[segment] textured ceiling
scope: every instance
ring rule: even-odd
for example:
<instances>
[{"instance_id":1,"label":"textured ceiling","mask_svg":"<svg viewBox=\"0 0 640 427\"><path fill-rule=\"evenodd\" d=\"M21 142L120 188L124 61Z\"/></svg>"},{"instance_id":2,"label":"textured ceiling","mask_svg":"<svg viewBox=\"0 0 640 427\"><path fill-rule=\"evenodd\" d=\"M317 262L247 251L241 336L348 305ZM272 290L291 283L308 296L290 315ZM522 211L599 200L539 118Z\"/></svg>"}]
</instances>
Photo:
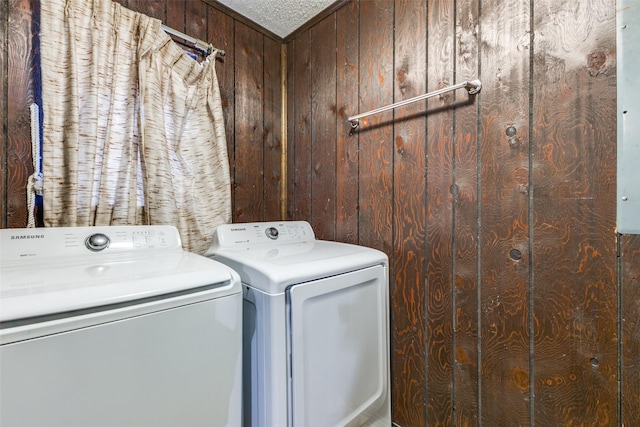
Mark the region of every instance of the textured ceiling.
<instances>
[{"instance_id":1,"label":"textured ceiling","mask_svg":"<svg viewBox=\"0 0 640 427\"><path fill-rule=\"evenodd\" d=\"M327 7L335 2L335 0L217 0L221 3L277 35L283 38L287 36L323 10Z\"/></svg>"}]
</instances>

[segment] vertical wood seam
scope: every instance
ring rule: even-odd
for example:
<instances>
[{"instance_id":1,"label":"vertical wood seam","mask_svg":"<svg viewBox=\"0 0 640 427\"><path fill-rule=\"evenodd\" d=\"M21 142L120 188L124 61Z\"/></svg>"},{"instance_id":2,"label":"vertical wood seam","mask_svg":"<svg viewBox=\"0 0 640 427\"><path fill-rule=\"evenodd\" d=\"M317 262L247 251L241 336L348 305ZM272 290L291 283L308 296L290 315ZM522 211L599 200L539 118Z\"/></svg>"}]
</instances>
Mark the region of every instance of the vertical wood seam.
<instances>
[{"instance_id":1,"label":"vertical wood seam","mask_svg":"<svg viewBox=\"0 0 640 427\"><path fill-rule=\"evenodd\" d=\"M423 300L424 312L424 356L423 363L425 375L424 384L424 408L423 419L427 422L429 410L428 404L429 388L430 377L426 375L429 371L429 335L428 331L429 325L429 317L428 302L429 298L428 287L429 247L429 220L428 222L429 188L428 172L429 166L429 155L428 147L429 137L428 114L424 114L424 124L425 132L423 145L424 149L424 184L423 205L425 213L424 236L423 251L424 249L423 270L423 279L421 285L425 288ZM430 34L429 17L430 13L428 0L426 1L425 20L425 61L424 84L425 90L428 90L429 76L429 38ZM424 104L426 109L428 104Z\"/></svg>"},{"instance_id":2,"label":"vertical wood seam","mask_svg":"<svg viewBox=\"0 0 640 427\"><path fill-rule=\"evenodd\" d=\"M357 190L356 213L357 217L356 242L360 244L360 192L361 188L360 183L360 136L359 132L356 132L357 144L356 143L358 156L356 164L358 181L357 186ZM361 73L360 62L361 64L361 53L360 49L361 41L361 33L360 28L361 24L360 5L359 0L356 7L357 21L358 30L357 33L357 44L358 48L357 57L358 62L357 73L357 94L356 107L359 112L359 102L361 95L360 85Z\"/></svg>"},{"instance_id":3,"label":"vertical wood seam","mask_svg":"<svg viewBox=\"0 0 640 427\"><path fill-rule=\"evenodd\" d=\"M621 234L616 232L616 266L617 302L617 333L618 337L617 342L617 374L618 378L617 389L617 401L618 422L622 425L624 421L623 400L622 395L624 387L623 366L623 359L624 355L623 350L623 337L624 329L622 324L624 317L623 303L624 279L623 274L622 241Z\"/></svg>"},{"instance_id":4,"label":"vertical wood seam","mask_svg":"<svg viewBox=\"0 0 640 427\"><path fill-rule=\"evenodd\" d=\"M311 222L314 214L313 210L314 186L314 175L313 173L314 157L312 148L314 139L314 133L312 124L313 112L313 72L311 64L313 53L313 43L311 30L309 30L307 40L308 44L307 48L308 52L307 65L307 71L308 75L307 77L309 94L308 120L309 142L309 170L304 172L308 173L309 179L309 217L305 219Z\"/></svg>"},{"instance_id":5,"label":"vertical wood seam","mask_svg":"<svg viewBox=\"0 0 640 427\"><path fill-rule=\"evenodd\" d=\"M476 257L477 261L476 272L476 297L478 304L476 323L478 332L476 364L477 376L478 381L477 386L478 427L482 427L483 423L482 374L482 310L481 306L482 302L482 223L482 132L482 127L481 104L482 92L476 95L477 121L477 129L476 142L477 146L476 161L476 190L477 198L476 202L477 214L476 247ZM481 22L482 20L482 1L478 1L478 28L477 32L478 48L477 68L478 78L481 82L483 78L482 71L482 49L480 44L483 39Z\"/></svg>"},{"instance_id":6,"label":"vertical wood seam","mask_svg":"<svg viewBox=\"0 0 640 427\"><path fill-rule=\"evenodd\" d=\"M451 183L450 192L453 190L451 201L451 283L451 325L452 329L451 344L451 381L452 417L452 421L455 425L457 418L457 387L456 374L457 366L456 362L457 340L457 333L458 327L456 314L458 301L457 300L456 278L457 256L457 235L456 228L457 198L460 193L456 190L457 152L457 140L456 123L457 119L456 96L455 90L452 94L452 107L451 130L452 135L451 150ZM452 81L454 84L457 80L457 41L456 30L458 1L454 0L452 7L452 20L453 24L451 29L452 33Z\"/></svg>"},{"instance_id":7,"label":"vertical wood seam","mask_svg":"<svg viewBox=\"0 0 640 427\"><path fill-rule=\"evenodd\" d=\"M287 49L285 43L281 43L280 56L280 73L281 95L281 158L280 205L280 210L281 220L285 220L288 200L287 187L288 178L287 161L288 150L287 125Z\"/></svg>"},{"instance_id":8,"label":"vertical wood seam","mask_svg":"<svg viewBox=\"0 0 640 427\"><path fill-rule=\"evenodd\" d=\"M534 310L535 306L534 297L534 224L534 188L533 184L534 174L533 148L534 134L534 64L535 41L534 32L534 6L532 0L529 5L529 36L530 40L529 57L529 113L528 146L528 165L529 169L528 174L528 201L529 205L528 210L528 234L529 240L528 244L529 256L528 264L529 272L529 317L528 321L529 335L529 423L530 427L534 427L535 423L535 355Z\"/></svg>"},{"instance_id":9,"label":"vertical wood seam","mask_svg":"<svg viewBox=\"0 0 640 427\"><path fill-rule=\"evenodd\" d=\"M261 111L262 119L261 140L262 160L262 164L261 168L262 172L262 212L259 221L265 221L267 212L267 199L268 195L264 193L267 186L266 166L267 164L267 153L266 146L267 138L265 134L265 122L267 118L265 112L267 103L266 94L266 76L267 72L265 65L265 36L261 33L261 46L262 80L261 84L262 106Z\"/></svg>"},{"instance_id":10,"label":"vertical wood seam","mask_svg":"<svg viewBox=\"0 0 640 427\"><path fill-rule=\"evenodd\" d=\"M336 113L333 122L333 128L336 129L336 134L334 142L335 150L333 169L333 175L336 179L333 183L333 190L334 198L338 193L338 169L340 153L338 149L338 121L340 116L338 104L338 69L340 66L340 62L338 56L338 13L337 11L330 14L333 18L333 31L336 36L334 48L335 60L334 58L335 67L333 70L333 80L335 85L333 88L333 97ZM340 216L340 204L336 202L333 206L333 240L338 239L338 219Z\"/></svg>"},{"instance_id":11,"label":"vertical wood seam","mask_svg":"<svg viewBox=\"0 0 640 427\"><path fill-rule=\"evenodd\" d=\"M357 24L358 40L357 46L358 52L357 56L358 64L358 81L357 88L358 96L356 102L356 111L360 112L361 88L361 36L361 26L362 18L361 20L360 0L356 0L358 4L357 7L358 20ZM360 204L361 197L360 174L360 133L356 132L358 140L357 139L358 155L357 164L358 178L357 201L357 208L356 215L357 219L356 244L360 244L361 211Z\"/></svg>"}]
</instances>

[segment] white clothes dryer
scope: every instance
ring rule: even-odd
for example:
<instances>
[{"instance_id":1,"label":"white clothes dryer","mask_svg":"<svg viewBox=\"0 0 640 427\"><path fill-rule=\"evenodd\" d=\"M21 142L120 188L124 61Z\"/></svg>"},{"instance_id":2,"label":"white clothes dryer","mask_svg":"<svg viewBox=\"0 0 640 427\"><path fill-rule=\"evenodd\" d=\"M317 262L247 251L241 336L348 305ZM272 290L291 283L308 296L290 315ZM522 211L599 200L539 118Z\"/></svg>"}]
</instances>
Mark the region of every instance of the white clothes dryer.
<instances>
[{"instance_id":1,"label":"white clothes dryer","mask_svg":"<svg viewBox=\"0 0 640 427\"><path fill-rule=\"evenodd\" d=\"M311 226L305 221L224 224L216 229L208 255L239 272L243 285L244 309L244 425L255 427L279 427L390 426L388 275L388 258L384 253L370 248L342 243L316 240Z\"/></svg>"},{"instance_id":2,"label":"white clothes dryer","mask_svg":"<svg viewBox=\"0 0 640 427\"><path fill-rule=\"evenodd\" d=\"M104 227L0 229L0 423L3 427L36 426L155 426L241 426L241 377L242 294L239 276L233 270L208 258L183 251L177 229L169 226L115 226Z\"/></svg>"}]
</instances>

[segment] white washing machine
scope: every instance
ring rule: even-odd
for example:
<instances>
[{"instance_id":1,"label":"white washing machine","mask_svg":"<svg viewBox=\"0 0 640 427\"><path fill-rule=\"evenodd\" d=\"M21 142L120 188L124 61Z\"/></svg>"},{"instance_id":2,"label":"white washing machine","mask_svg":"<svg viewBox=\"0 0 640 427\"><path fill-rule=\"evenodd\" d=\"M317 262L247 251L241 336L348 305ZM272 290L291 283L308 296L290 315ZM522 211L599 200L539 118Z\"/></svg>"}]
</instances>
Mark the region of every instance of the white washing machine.
<instances>
[{"instance_id":1,"label":"white washing machine","mask_svg":"<svg viewBox=\"0 0 640 427\"><path fill-rule=\"evenodd\" d=\"M1 427L24 426L133 426L234 426L241 426L242 291L239 276L228 267L204 257L183 251L177 230L169 226L115 226L67 228L0 229L0 423Z\"/></svg>"},{"instance_id":2,"label":"white washing machine","mask_svg":"<svg viewBox=\"0 0 640 427\"><path fill-rule=\"evenodd\" d=\"M388 257L383 253L373 249L341 243L316 240L311 226L303 221L225 224L217 228L208 255L236 270L242 278L244 297L244 426L277 427L390 426L388 283Z\"/></svg>"}]
</instances>

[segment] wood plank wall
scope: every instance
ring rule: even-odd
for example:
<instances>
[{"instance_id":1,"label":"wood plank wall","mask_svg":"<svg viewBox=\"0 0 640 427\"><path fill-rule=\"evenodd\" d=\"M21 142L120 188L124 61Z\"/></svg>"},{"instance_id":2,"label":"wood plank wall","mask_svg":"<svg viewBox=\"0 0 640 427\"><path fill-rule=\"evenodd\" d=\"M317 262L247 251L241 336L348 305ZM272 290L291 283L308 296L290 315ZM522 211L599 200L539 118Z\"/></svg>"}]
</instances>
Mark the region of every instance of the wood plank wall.
<instances>
[{"instance_id":1,"label":"wood plank wall","mask_svg":"<svg viewBox=\"0 0 640 427\"><path fill-rule=\"evenodd\" d=\"M39 33L37 23L32 20L34 9L30 0L9 0L0 6L2 17L0 28L7 37L3 37L1 58L2 96L0 103L2 122L2 131L0 137L1 174L0 191L2 214L1 224L3 228L25 227L27 222L27 214L26 187L27 177L33 173L30 136L30 106L34 101L34 88L33 81L37 74L37 52L32 48L33 34Z\"/></svg>"},{"instance_id":2,"label":"wood plank wall","mask_svg":"<svg viewBox=\"0 0 640 427\"><path fill-rule=\"evenodd\" d=\"M402 427L446 425L635 425L640 418L640 238L615 234L615 0L525 0L482 1L478 0L354 0L285 40L287 108L287 218L310 220L319 237L372 246L384 250L391 259L393 418ZM212 1L122 0L123 4L228 51L216 67L222 92L233 185L233 218L235 222L280 219L281 98L280 39ZM2 228L26 225L26 180L31 171L29 111L37 78L37 0L10 0L0 5L0 31L8 35L0 49L2 86L0 143ZM477 76L483 81L483 91L473 98L461 90L363 120L353 133L345 117Z\"/></svg>"},{"instance_id":3,"label":"wood plank wall","mask_svg":"<svg viewBox=\"0 0 640 427\"><path fill-rule=\"evenodd\" d=\"M373 246L389 254L391 271L393 421L404 427L447 425L636 425L640 417L640 333L640 240L633 236L618 236L615 230L616 154L616 85L615 0L577 2L570 0L424 0L353 1L287 39L288 79L289 190L288 217L311 221L318 237ZM360 120L359 128L351 133L346 117L475 77L483 81L482 93L474 97L461 90Z\"/></svg>"},{"instance_id":4,"label":"wood plank wall","mask_svg":"<svg viewBox=\"0 0 640 427\"><path fill-rule=\"evenodd\" d=\"M124 6L161 20L167 25L191 36L210 42L216 47L227 51L227 56L216 61L216 69L221 90L232 177L233 221L240 222L281 219L281 154L282 146L280 60L282 39L212 2L160 0L117 0ZM39 77L39 61L36 49L32 49L33 34L38 35L38 19L31 19L39 10L38 0L11 0L0 5L0 30L7 28L8 37L3 39L3 45L0 51L0 75L4 83L0 106L2 113L2 131L0 135L0 154L2 173L0 192L2 228L25 227L27 223L26 182L33 169L31 155L29 106L34 100L34 83Z\"/></svg>"}]
</instances>

